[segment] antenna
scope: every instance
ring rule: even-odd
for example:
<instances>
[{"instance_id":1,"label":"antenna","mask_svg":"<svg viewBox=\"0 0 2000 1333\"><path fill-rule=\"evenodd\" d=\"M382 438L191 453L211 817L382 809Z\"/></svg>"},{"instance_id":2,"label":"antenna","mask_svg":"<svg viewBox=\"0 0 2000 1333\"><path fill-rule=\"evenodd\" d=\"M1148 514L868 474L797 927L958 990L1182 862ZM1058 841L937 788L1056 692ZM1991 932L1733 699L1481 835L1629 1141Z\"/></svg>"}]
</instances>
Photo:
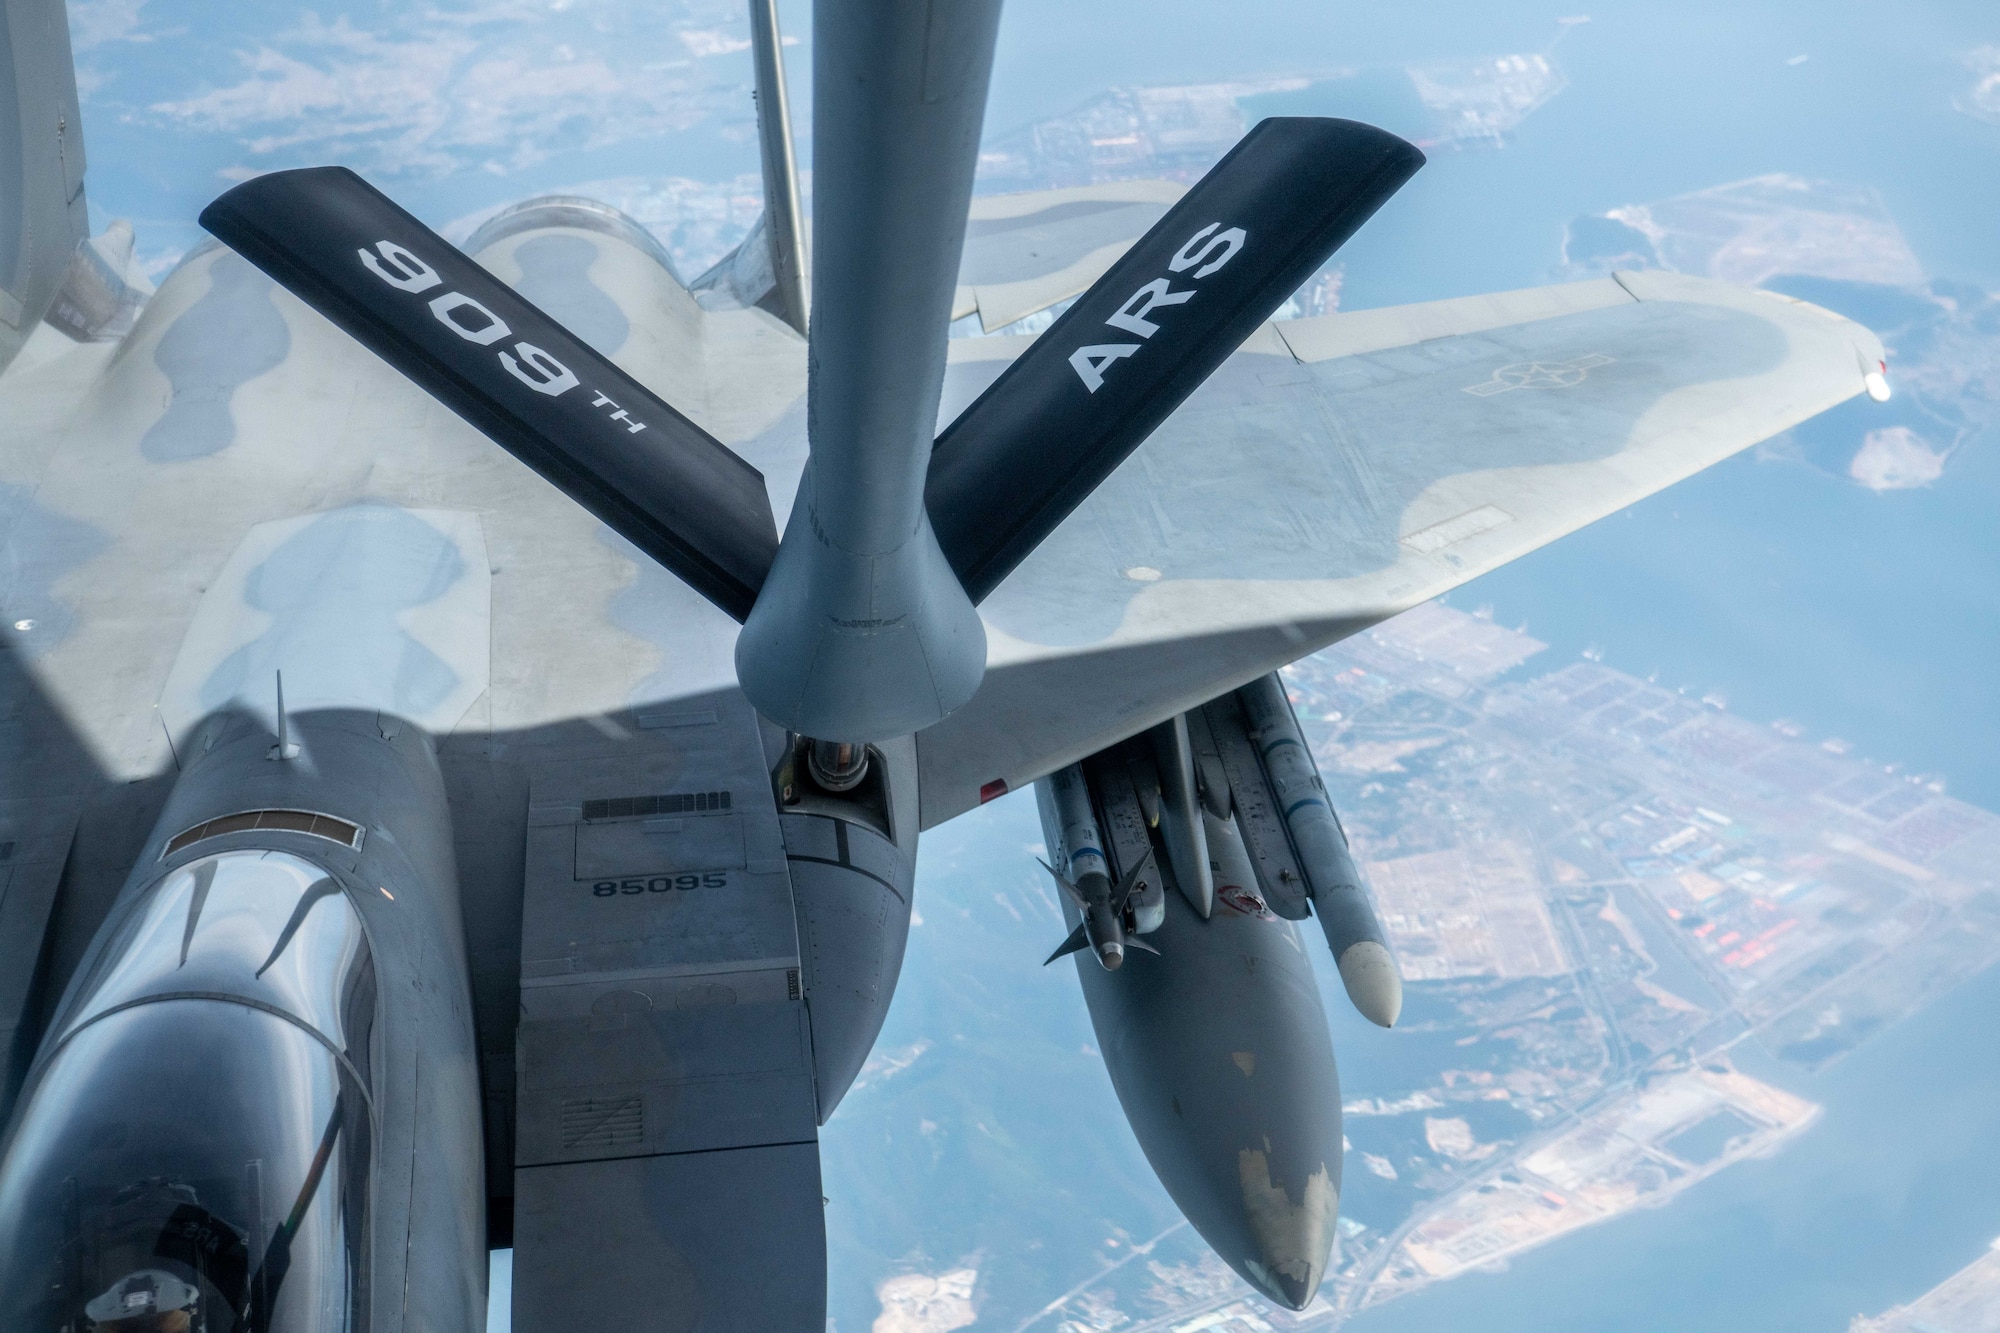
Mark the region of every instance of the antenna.
<instances>
[{"instance_id":1,"label":"antenna","mask_svg":"<svg viewBox=\"0 0 2000 1333\"><path fill-rule=\"evenodd\" d=\"M268 760L287 761L297 757L300 746L289 741L288 719L285 706L281 670L276 672L276 697L277 743L267 755Z\"/></svg>"}]
</instances>

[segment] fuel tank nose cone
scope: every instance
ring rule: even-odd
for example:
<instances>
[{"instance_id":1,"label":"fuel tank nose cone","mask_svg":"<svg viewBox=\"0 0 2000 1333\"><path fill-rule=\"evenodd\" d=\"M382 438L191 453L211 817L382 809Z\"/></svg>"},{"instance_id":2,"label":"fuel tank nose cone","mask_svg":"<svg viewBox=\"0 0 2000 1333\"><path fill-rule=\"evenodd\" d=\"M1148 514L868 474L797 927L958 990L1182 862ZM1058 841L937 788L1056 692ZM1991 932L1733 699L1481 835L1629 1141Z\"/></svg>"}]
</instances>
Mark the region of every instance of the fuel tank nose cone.
<instances>
[{"instance_id":1,"label":"fuel tank nose cone","mask_svg":"<svg viewBox=\"0 0 2000 1333\"><path fill-rule=\"evenodd\" d=\"M1337 967L1348 995L1359 1012L1370 1021L1383 1028L1392 1028L1400 1016L1403 998L1401 980L1393 958L1382 943L1363 940L1352 945L1337 958Z\"/></svg>"}]
</instances>

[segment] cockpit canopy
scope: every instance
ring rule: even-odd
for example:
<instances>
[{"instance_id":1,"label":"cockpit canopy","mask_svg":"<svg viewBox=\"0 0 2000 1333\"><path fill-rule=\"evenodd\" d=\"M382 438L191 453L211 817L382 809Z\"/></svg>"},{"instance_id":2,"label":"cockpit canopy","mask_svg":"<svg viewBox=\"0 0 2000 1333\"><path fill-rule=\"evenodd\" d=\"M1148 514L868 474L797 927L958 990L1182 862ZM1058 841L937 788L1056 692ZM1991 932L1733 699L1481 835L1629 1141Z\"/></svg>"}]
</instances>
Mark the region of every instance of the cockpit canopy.
<instances>
[{"instance_id":1,"label":"cockpit canopy","mask_svg":"<svg viewBox=\"0 0 2000 1333\"><path fill-rule=\"evenodd\" d=\"M234 850L173 870L133 901L69 1001L46 1045L0 1168L0 1327L25 1333L349 1333L364 1326L361 1257L372 1127L368 1075L375 983L366 935L344 891L320 866L284 853Z\"/></svg>"}]
</instances>

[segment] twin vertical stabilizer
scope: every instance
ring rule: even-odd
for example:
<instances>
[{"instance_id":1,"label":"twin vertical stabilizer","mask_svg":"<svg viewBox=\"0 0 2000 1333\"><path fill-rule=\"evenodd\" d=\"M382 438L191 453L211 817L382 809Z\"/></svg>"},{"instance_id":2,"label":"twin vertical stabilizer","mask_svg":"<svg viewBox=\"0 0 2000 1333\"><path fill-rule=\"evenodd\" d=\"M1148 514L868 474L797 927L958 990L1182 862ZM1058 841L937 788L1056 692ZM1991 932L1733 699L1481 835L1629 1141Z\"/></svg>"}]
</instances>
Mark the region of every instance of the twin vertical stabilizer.
<instances>
[{"instance_id":1,"label":"twin vertical stabilizer","mask_svg":"<svg viewBox=\"0 0 2000 1333\"><path fill-rule=\"evenodd\" d=\"M0 369L4 369L48 311L79 244L89 235L84 190L85 160L64 0L8 0L0 5Z\"/></svg>"},{"instance_id":2,"label":"twin vertical stabilizer","mask_svg":"<svg viewBox=\"0 0 2000 1333\"><path fill-rule=\"evenodd\" d=\"M764 194L763 240L769 255L773 286L763 304L803 336L807 331L808 298L803 219L776 0L751 0L750 15Z\"/></svg>"}]
</instances>

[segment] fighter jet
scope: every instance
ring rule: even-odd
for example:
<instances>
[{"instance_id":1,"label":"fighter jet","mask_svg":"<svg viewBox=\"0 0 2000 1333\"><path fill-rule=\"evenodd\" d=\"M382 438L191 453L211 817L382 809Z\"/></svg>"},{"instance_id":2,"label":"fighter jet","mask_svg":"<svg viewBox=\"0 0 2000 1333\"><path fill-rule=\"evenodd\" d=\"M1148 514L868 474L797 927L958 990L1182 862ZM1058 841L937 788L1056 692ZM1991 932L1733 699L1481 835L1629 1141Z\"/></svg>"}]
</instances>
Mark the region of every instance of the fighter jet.
<instances>
[{"instance_id":1,"label":"fighter jet","mask_svg":"<svg viewBox=\"0 0 2000 1333\"><path fill-rule=\"evenodd\" d=\"M814 11L815 194L806 247L772 0L752 4L767 210L738 251L690 282L643 227L588 199L528 200L455 245L337 164L248 180L201 215L213 236L152 290L131 266L129 228L86 238L82 137L61 0L8 0L0 49L0 797L0 1327L12 1330L350 1330L469 1333L484 1326L488 1247L513 1246L516 1327L819 1333L826 1321L819 1138L879 1032L905 951L919 834L1006 792L1037 785L1082 987L1118 1097L1161 1181L1217 1253L1273 1302L1303 1309L1327 1271L1341 1186L1340 1095L1303 921L1316 920L1355 1005L1386 1026L1402 1004L1394 957L1275 672L1861 392L1886 393L1880 342L1857 325L1800 301L1665 272L1279 322L1272 315L1423 163L1410 144L1349 120L1267 119L1201 180L973 197L999 0L824 0ZM1038 337L1001 330L1062 306Z\"/></svg>"}]
</instances>

